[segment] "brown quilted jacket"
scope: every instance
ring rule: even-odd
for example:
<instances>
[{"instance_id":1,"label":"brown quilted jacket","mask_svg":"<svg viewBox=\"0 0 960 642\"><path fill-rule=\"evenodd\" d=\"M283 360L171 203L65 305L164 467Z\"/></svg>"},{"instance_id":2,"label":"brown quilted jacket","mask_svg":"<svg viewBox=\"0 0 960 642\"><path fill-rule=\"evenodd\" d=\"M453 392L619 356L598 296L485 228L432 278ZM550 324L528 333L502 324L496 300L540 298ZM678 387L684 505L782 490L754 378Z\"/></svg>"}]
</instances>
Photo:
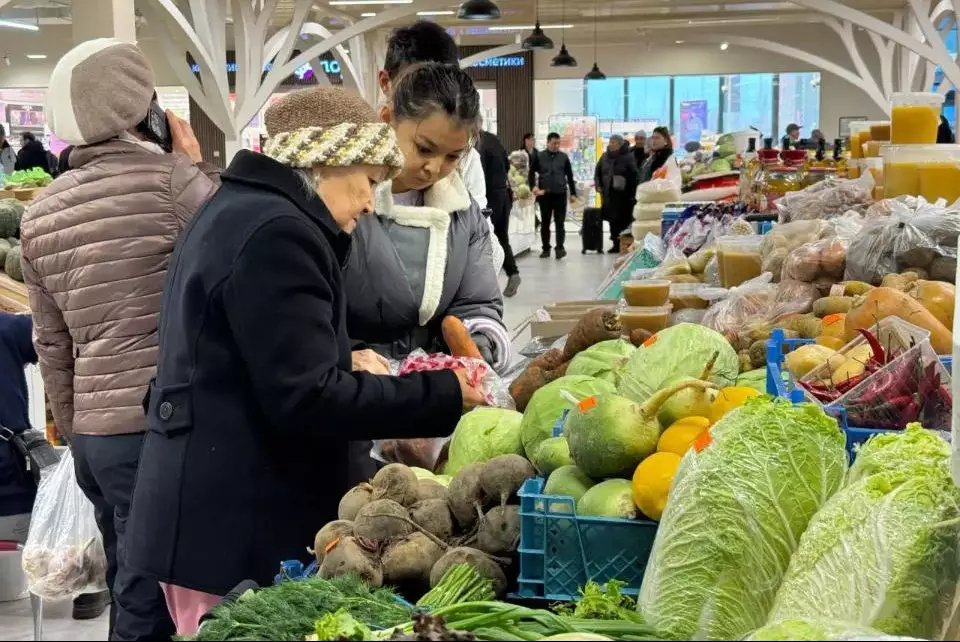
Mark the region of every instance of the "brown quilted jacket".
<instances>
[{"instance_id":1,"label":"brown quilted jacket","mask_svg":"<svg viewBox=\"0 0 960 642\"><path fill-rule=\"evenodd\" d=\"M22 261L34 322L34 342L55 422L61 434L103 435L137 433L147 430L141 401L156 368L158 347L157 326L165 275L177 236L200 206L215 192L219 184L219 169L196 165L181 154L155 154L136 144L115 139L96 145L74 149L69 160L72 170L57 178L26 210L21 225Z\"/></svg>"}]
</instances>

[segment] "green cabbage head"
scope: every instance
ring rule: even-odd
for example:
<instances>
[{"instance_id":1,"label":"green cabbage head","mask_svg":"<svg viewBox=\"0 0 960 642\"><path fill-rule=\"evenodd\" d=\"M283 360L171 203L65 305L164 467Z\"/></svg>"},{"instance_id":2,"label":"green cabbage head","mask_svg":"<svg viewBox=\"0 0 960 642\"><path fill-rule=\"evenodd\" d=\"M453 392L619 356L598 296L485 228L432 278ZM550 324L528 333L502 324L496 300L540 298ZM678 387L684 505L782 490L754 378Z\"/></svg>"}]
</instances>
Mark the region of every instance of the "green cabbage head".
<instances>
[{"instance_id":1,"label":"green cabbage head","mask_svg":"<svg viewBox=\"0 0 960 642\"><path fill-rule=\"evenodd\" d=\"M700 451L690 450L684 457L675 476L638 597L638 612L665 639L738 640L766 623L777 589L801 537L811 518L841 486L847 466L844 436L836 422L814 404L794 404L761 396L730 412L709 431L713 440Z\"/></svg>"},{"instance_id":2,"label":"green cabbage head","mask_svg":"<svg viewBox=\"0 0 960 642\"><path fill-rule=\"evenodd\" d=\"M553 437L553 429L565 410L574 406L563 392L579 400L598 394L615 392L614 385L606 381L585 375L568 375L552 381L535 392L525 410L521 426L522 445L528 459L535 462L537 455L537 447L544 441Z\"/></svg>"},{"instance_id":3,"label":"green cabbage head","mask_svg":"<svg viewBox=\"0 0 960 642\"><path fill-rule=\"evenodd\" d=\"M523 455L521 440L521 422L524 416L515 411L506 409L481 407L469 412L460 419L450 442L448 460L442 472L447 475L455 475L466 465L472 463L482 463L502 454L516 454Z\"/></svg>"},{"instance_id":4,"label":"green cabbage head","mask_svg":"<svg viewBox=\"0 0 960 642\"><path fill-rule=\"evenodd\" d=\"M858 627L842 622L838 622L815 620L808 621L795 619L781 621L769 624L754 632L745 639L754 642L794 641L811 642L818 642L828 640L844 640L854 636L865 636L871 640L876 640L881 633L873 629Z\"/></svg>"},{"instance_id":5,"label":"green cabbage head","mask_svg":"<svg viewBox=\"0 0 960 642\"><path fill-rule=\"evenodd\" d=\"M897 456L897 466L860 477L833 496L811 522L794 555L771 612L771 621L793 618L845 620L852 625L873 628L887 634L938 640L944 620L949 616L960 572L960 490L953 484L949 468L949 449L945 449L939 461L931 461L927 440L918 431L925 432L937 440L941 437L914 424L904 433L891 434L892 438L865 445L861 452L870 449L879 457L884 449Z\"/></svg>"},{"instance_id":6,"label":"green cabbage head","mask_svg":"<svg viewBox=\"0 0 960 642\"><path fill-rule=\"evenodd\" d=\"M728 342L720 333L700 325L685 323L668 328L656 334L654 338L632 354L618 386L618 393L638 403L643 403L666 385L687 377L699 378L715 352L719 353L708 379L722 387L733 385L739 372L739 361L736 353Z\"/></svg>"},{"instance_id":7,"label":"green cabbage head","mask_svg":"<svg viewBox=\"0 0 960 642\"><path fill-rule=\"evenodd\" d=\"M877 434L857 448L857 456L848 474L847 485L852 484L872 474L904 467L913 468L917 466L940 466L951 457L950 445L934 431L926 430L915 423L909 425L904 432L893 432Z\"/></svg>"},{"instance_id":8,"label":"green cabbage head","mask_svg":"<svg viewBox=\"0 0 960 642\"><path fill-rule=\"evenodd\" d=\"M596 377L617 385L627 364L629 357L637 350L630 342L620 339L600 342L576 355L571 361L566 372L567 375L584 375Z\"/></svg>"}]
</instances>

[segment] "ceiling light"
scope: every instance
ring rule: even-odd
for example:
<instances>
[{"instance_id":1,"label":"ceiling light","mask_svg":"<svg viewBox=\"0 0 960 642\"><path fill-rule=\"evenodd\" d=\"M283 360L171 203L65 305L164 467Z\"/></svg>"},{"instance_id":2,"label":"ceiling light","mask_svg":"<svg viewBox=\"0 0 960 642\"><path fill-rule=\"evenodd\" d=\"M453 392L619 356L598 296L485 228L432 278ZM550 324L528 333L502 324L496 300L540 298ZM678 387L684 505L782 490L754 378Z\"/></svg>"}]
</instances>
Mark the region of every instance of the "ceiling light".
<instances>
[{"instance_id":1,"label":"ceiling light","mask_svg":"<svg viewBox=\"0 0 960 642\"><path fill-rule=\"evenodd\" d=\"M341 6L364 5L389 5L412 4L413 0L332 0L327 3L331 6Z\"/></svg>"},{"instance_id":2,"label":"ceiling light","mask_svg":"<svg viewBox=\"0 0 960 642\"><path fill-rule=\"evenodd\" d=\"M375 17L377 14L373 12L365 12L360 14L362 18L363 17L365 18L368 17Z\"/></svg>"},{"instance_id":3,"label":"ceiling light","mask_svg":"<svg viewBox=\"0 0 960 642\"><path fill-rule=\"evenodd\" d=\"M455 12L451 10L442 10L438 11L419 11L415 14L418 16L443 16L454 15Z\"/></svg>"},{"instance_id":4,"label":"ceiling light","mask_svg":"<svg viewBox=\"0 0 960 642\"><path fill-rule=\"evenodd\" d=\"M686 42L683 40L677 40L676 39L675 44L680 45L680 44L684 44Z\"/></svg>"},{"instance_id":5,"label":"ceiling light","mask_svg":"<svg viewBox=\"0 0 960 642\"><path fill-rule=\"evenodd\" d=\"M0 19L0 27L5 27L25 30L32 31L39 31L39 26L37 25L13 21L11 20L4 20Z\"/></svg>"},{"instance_id":6,"label":"ceiling light","mask_svg":"<svg viewBox=\"0 0 960 642\"><path fill-rule=\"evenodd\" d=\"M501 12L498 6L491 0L468 0L461 4L457 12L457 18L461 20L471 20L475 21L490 20L498 20L501 16Z\"/></svg>"},{"instance_id":7,"label":"ceiling light","mask_svg":"<svg viewBox=\"0 0 960 642\"><path fill-rule=\"evenodd\" d=\"M729 46L729 43L727 42L723 42L722 44L721 42L720 48L723 52L724 51L728 50Z\"/></svg>"},{"instance_id":8,"label":"ceiling light","mask_svg":"<svg viewBox=\"0 0 960 642\"><path fill-rule=\"evenodd\" d=\"M522 42L521 47L525 50L550 50L554 48L554 43L543 31L538 22L531 33Z\"/></svg>"},{"instance_id":9,"label":"ceiling light","mask_svg":"<svg viewBox=\"0 0 960 642\"><path fill-rule=\"evenodd\" d=\"M605 80L606 76L599 68L597 63L595 62L592 68L585 76L585 80Z\"/></svg>"},{"instance_id":10,"label":"ceiling light","mask_svg":"<svg viewBox=\"0 0 960 642\"><path fill-rule=\"evenodd\" d=\"M47 58L47 54L28 54L25 56L29 59L36 60L42 60Z\"/></svg>"},{"instance_id":11,"label":"ceiling light","mask_svg":"<svg viewBox=\"0 0 960 642\"><path fill-rule=\"evenodd\" d=\"M510 26L491 26L486 29L489 31L522 31L535 29L537 25L512 25ZM573 28L574 24L549 24L540 26L541 30L552 29L566 29Z\"/></svg>"},{"instance_id":12,"label":"ceiling light","mask_svg":"<svg viewBox=\"0 0 960 642\"><path fill-rule=\"evenodd\" d=\"M551 64L552 67L577 67L577 61L568 51L564 43L557 55L552 59Z\"/></svg>"}]
</instances>

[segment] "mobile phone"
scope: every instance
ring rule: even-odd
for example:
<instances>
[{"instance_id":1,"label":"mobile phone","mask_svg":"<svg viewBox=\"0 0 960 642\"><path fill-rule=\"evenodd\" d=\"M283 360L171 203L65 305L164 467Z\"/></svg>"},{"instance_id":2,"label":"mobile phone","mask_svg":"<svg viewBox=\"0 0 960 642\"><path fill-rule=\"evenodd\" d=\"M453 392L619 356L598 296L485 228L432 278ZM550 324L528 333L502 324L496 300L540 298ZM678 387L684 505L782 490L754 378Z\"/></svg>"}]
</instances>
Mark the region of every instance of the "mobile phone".
<instances>
[{"instance_id":1,"label":"mobile phone","mask_svg":"<svg viewBox=\"0 0 960 642\"><path fill-rule=\"evenodd\" d=\"M146 117L137 126L137 131L141 133L149 140L157 144L167 152L172 152L172 139L166 113L154 98L150 105Z\"/></svg>"}]
</instances>

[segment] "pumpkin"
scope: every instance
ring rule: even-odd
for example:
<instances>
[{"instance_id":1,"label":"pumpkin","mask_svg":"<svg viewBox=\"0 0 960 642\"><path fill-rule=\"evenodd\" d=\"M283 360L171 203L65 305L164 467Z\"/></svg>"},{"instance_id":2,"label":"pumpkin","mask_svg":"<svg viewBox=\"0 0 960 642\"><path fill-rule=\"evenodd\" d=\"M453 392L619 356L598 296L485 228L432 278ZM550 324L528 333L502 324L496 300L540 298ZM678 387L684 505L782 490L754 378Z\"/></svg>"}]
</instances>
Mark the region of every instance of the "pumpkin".
<instances>
[{"instance_id":1,"label":"pumpkin","mask_svg":"<svg viewBox=\"0 0 960 642\"><path fill-rule=\"evenodd\" d=\"M917 280L906 292L937 318L945 327L952 329L954 317L955 288L953 284L939 281Z\"/></svg>"},{"instance_id":2,"label":"pumpkin","mask_svg":"<svg viewBox=\"0 0 960 642\"><path fill-rule=\"evenodd\" d=\"M883 318L898 317L916 326L930 331L930 343L939 355L952 354L953 348L952 331L915 299L904 292L886 287L876 287L862 297L857 297L852 307L847 313L845 319L845 335L848 342L855 337L860 329L870 329Z\"/></svg>"}]
</instances>

